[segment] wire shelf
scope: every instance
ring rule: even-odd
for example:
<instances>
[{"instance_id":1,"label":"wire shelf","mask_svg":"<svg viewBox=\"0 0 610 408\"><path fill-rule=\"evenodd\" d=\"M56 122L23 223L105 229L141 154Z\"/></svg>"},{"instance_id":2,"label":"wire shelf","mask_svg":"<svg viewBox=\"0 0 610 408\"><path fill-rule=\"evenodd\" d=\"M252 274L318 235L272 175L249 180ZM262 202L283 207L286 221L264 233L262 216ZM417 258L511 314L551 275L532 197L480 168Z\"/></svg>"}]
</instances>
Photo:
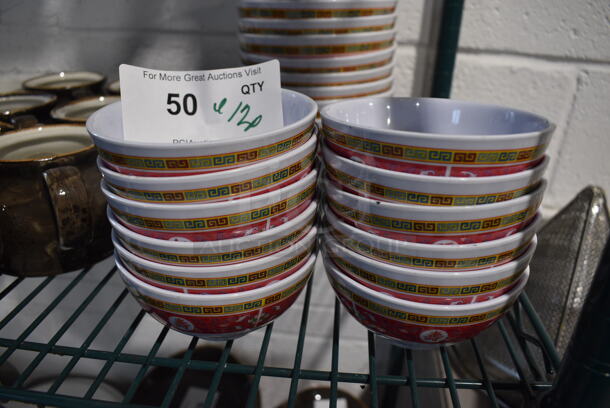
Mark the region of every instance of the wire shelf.
<instances>
[{"instance_id":1,"label":"wire shelf","mask_svg":"<svg viewBox=\"0 0 610 408\"><path fill-rule=\"evenodd\" d=\"M377 359L376 335L368 332L368 373L343 372L338 369L341 356L341 304L335 299L330 371L314 370L302 366L303 351L307 338L307 327L312 285L310 281L304 294L304 303L291 367L269 366L265 364L273 331L273 323L261 329L264 333L256 363L249 365L227 362L234 342L227 341L217 362L192 359L192 354L200 340L192 337L185 353L179 358L159 356L159 351L170 330L164 326L145 355L125 352L125 345L133 338L145 315L144 311L135 312L112 351L92 347L98 335L112 326L114 316L122 303L128 298L126 289L119 290L111 303L88 334L82 334L81 346L64 345L61 339L81 315L87 315L92 303L115 274L115 268L111 268L102 275L47 342L29 341L29 337L36 329L69 294L74 291L88 274L89 269L60 276L68 281L64 288L43 308L19 334L7 336L5 328L27 310L43 290L60 277L35 278L15 278L3 276L1 281L0 306L4 316L0 323L0 366L11 359L17 351L29 351L35 356L13 383L0 386L0 400L12 400L64 407L150 407L154 405L133 405L131 401L149 369L156 367L174 368L176 373L157 407L169 407L186 370L198 370L213 373L203 407L212 407L218 387L224 374L245 374L252 378L247 407L257 406L259 383L264 376L290 380L287 407L295 406L299 381L314 380L328 382L331 391L330 408L336 407L339 383L352 383L365 385L371 398L365 403L372 407L380 406L380 386L409 388L412 407L422 406L420 395L423 389L447 390L453 407L461 407L459 389L481 390L488 398L491 406L501 406L496 392L509 391L522 394L526 401L533 401L542 393L551 388L553 375L559 367L560 357L527 297L524 293L510 312L488 330L499 330L519 377L516 381L499 381L492 379L483 357L485 352L474 337L470 342L481 375L476 378L457 378L449 358L449 346L437 349L445 375L436 378L420 377L416 371L414 362L418 357L419 351L397 348L393 350L406 364L406 372L395 374L380 371ZM137 368L137 372L120 404L92 398L114 365L127 364ZM58 392L77 364L84 359L97 360L104 364L84 395L77 397ZM53 355L67 358L68 362L57 368L53 383L46 392L26 389L24 385L46 357ZM35 284L15 300L15 294L24 281ZM545 366L540 368L533 356L534 352L542 354Z\"/></svg>"}]
</instances>

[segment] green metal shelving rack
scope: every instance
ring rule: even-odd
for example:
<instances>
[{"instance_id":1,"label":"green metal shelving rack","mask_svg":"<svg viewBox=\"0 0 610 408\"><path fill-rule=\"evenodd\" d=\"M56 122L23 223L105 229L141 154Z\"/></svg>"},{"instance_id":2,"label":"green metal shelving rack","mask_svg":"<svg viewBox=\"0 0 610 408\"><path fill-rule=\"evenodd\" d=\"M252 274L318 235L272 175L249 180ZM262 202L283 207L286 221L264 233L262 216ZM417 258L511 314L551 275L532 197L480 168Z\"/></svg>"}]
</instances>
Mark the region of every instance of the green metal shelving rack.
<instances>
[{"instance_id":1,"label":"green metal shelving rack","mask_svg":"<svg viewBox=\"0 0 610 408\"><path fill-rule=\"evenodd\" d=\"M490 330L500 330L504 343L510 354L520 379L514 382L499 382L490 377L476 339L470 340L480 371L479 378L456 378L449 362L447 347L438 349L445 373L443 377L422 379L414 369L414 361L419 352L405 349L402 353L406 363L407 372L395 375L377 371L375 335L368 333L369 358L369 374L339 371L340 351L340 302L335 302L330 371L311 370L300 366L306 339L309 306L312 290L311 281L304 294L304 304L292 367L273 367L265 365L270 340L273 333L273 323L264 328L264 336L256 365L247 365L226 363L234 341L227 341L218 362L192 360L191 355L200 340L192 338L185 354L180 358L161 357L157 355L169 331L167 327L163 328L147 354L138 355L122 352L145 315L142 310L129 318L133 320L111 352L90 347L100 332L112 323L112 317L128 294L126 288L119 292L111 305L88 334L83 334L82 346L76 347L63 345L58 341L81 315L88 313L87 309L116 272L112 267L99 281L47 343L27 341L28 336L54 309L58 304L75 290L87 273L88 269L70 274L71 279L56 296L18 336L3 336L3 330L12 320L17 318L56 277L36 278L36 286L21 298L0 322L0 365L9 360L16 350L32 351L36 355L13 384L0 387L0 400L14 400L63 407L152 407L147 405L131 405L131 399L150 367L173 367L178 370L158 407L169 407L186 369L210 371L214 373L204 406L211 407L221 379L225 372L252 375L252 383L248 397L248 407L256 406L258 386L261 377L289 378L288 407L294 406L299 380L329 381L331 390L330 407L336 407L338 385L342 383L356 383L368 386L371 398L366 403L373 407L379 406L379 386L409 387L412 407L423 406L417 397L423 388L448 389L453 407L461 407L458 389L481 390L486 393L492 407L500 406L495 393L501 389L521 393L527 401L532 401L551 388L553 375L559 367L560 359L549 337L525 294L521 296L513 309ZM121 403L114 403L91 398L115 363L129 364L137 367L138 371ZM104 365L86 393L80 398L57 393L58 389L81 359L93 359L103 361ZM29 390L21 388L47 355L68 356L69 360L59 372L53 384L47 392ZM6 307L5 298L23 282L23 278L4 278L5 285L0 292L0 307ZM542 372L532 357L532 349L539 349L544 356L545 366ZM525 327L534 327L530 333Z\"/></svg>"},{"instance_id":2,"label":"green metal shelving rack","mask_svg":"<svg viewBox=\"0 0 610 408\"><path fill-rule=\"evenodd\" d=\"M501 406L496 392L513 392L521 394L526 402L533 403L552 387L553 378L559 368L560 358L550 338L524 292L511 311L488 330L498 330L519 378L514 381L498 381L490 376L490 370L483 357L485 350L480 347L476 338L469 341L477 361L479 374L476 378L457 378L449 358L448 348L442 346L438 351L445 375L432 378L418 376L414 362L418 357L418 351L394 348L394 356L403 359L405 370L400 373L380 372L376 359L376 336L368 331L368 374L339 371L341 343L340 303L335 299L331 354L331 369L327 371L312 370L301 366L304 346L306 342L309 307L312 291L312 281L307 285L297 341L294 347L293 365L288 367L267 366L265 362L273 332L273 323L262 329L264 334L256 364L250 365L227 363L234 341L227 341L218 361L204 361L192 359L192 355L200 340L192 338L185 353L179 358L160 357L158 353L170 329L163 327L146 355L123 352L125 347L140 325L145 315L143 310L128 317L132 320L111 352L91 347L99 333L113 323L113 316L127 297L128 290L122 289L91 331L83 337L81 347L62 345L61 338L81 315L88 313L87 309L115 274L116 270L111 267L47 342L28 341L28 337L79 284L90 269L69 273L70 280L63 288L20 334L11 336L5 334L5 327L20 315L56 277L38 278L16 278L4 277L0 289L0 310L7 311L0 323L0 366L18 351L34 352L35 356L13 384L0 385L0 400L14 400L43 405L78 408L97 407L153 407L148 405L135 405L131 402L146 373L153 367L176 368L176 373L165 393L165 398L155 407L170 407L186 369L213 372L204 407L211 407L223 375L231 373L249 375L252 379L247 406L256 407L258 386L262 377L289 379L288 408L295 405L299 380L314 380L328 382L331 390L330 407L335 408L337 404L338 386L344 382L366 385L371 399L365 403L372 407L380 406L380 387L408 387L412 407L423 406L419 396L423 389L447 390L453 407L461 407L459 389L479 390L485 394L493 407ZM431 93L437 97L449 97L463 5L463 0L444 0L444 5ZM121 403L115 403L92 398L115 364L128 364L138 369ZM103 366L86 392L80 398L58 393L61 386L77 364L84 359L103 361ZM69 361L60 370L48 392L26 390L23 385L34 374L44 358L51 355L68 357ZM26 281L36 283L32 289L21 296L8 312L7 300ZM544 367L539 366L534 354L543 355Z\"/></svg>"}]
</instances>

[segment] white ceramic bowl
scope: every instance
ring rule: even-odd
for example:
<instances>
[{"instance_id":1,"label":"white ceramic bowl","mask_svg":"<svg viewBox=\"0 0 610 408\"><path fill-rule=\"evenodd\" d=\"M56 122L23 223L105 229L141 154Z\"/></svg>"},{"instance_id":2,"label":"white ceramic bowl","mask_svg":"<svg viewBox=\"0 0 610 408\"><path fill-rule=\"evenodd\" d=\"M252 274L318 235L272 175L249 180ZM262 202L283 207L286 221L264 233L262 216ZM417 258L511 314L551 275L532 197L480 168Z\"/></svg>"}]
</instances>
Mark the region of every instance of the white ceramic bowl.
<instances>
[{"instance_id":1,"label":"white ceramic bowl","mask_svg":"<svg viewBox=\"0 0 610 408\"><path fill-rule=\"evenodd\" d=\"M281 77L283 86L292 88L293 87L340 86L364 83L381 80L390 76L394 67L394 61L386 65L372 69L348 72L332 73L318 73L314 74L310 73L306 74L294 73L282 73Z\"/></svg>"},{"instance_id":2,"label":"white ceramic bowl","mask_svg":"<svg viewBox=\"0 0 610 408\"><path fill-rule=\"evenodd\" d=\"M257 289L235 293L206 295L200 294L187 294L161 289L141 281L127 271L117 258L119 274L130 291L143 308L161 323L183 333L209 340L225 340L234 339L269 323L283 313L296 299L308 281L314 269L315 256L311 256L301 268L286 278Z\"/></svg>"},{"instance_id":3,"label":"white ceramic bowl","mask_svg":"<svg viewBox=\"0 0 610 408\"><path fill-rule=\"evenodd\" d=\"M329 265L326 270L329 280L340 300L354 318L370 330L391 340L401 346L418 349L436 348L440 345L450 345L473 337L491 325L510 308L526 285L530 273L525 272L519 282L510 292L488 301L458 305L442 305L413 302L397 298L368 288L343 274L336 268Z\"/></svg>"},{"instance_id":4,"label":"white ceramic bowl","mask_svg":"<svg viewBox=\"0 0 610 408\"><path fill-rule=\"evenodd\" d=\"M394 43L395 30L386 30L367 33L328 35L303 35L295 36L252 34L239 34L240 49L247 53L277 56L312 57L331 56L376 51L391 47Z\"/></svg>"},{"instance_id":5,"label":"white ceramic bowl","mask_svg":"<svg viewBox=\"0 0 610 408\"><path fill-rule=\"evenodd\" d=\"M258 18L291 19L316 18L366 17L367 16L391 14L395 12L396 4L397 0L336 0L332 1L322 0L292 1L254 0L242 0L239 4L239 15L243 18L249 17Z\"/></svg>"},{"instance_id":6,"label":"white ceramic bowl","mask_svg":"<svg viewBox=\"0 0 610 408\"><path fill-rule=\"evenodd\" d=\"M292 89L296 90L309 96L317 102L320 101L351 98L361 98L366 96L370 96L390 91L392 89L393 81L393 77L387 77L387 78L370 82L350 85L309 87L293 87Z\"/></svg>"},{"instance_id":7,"label":"white ceramic bowl","mask_svg":"<svg viewBox=\"0 0 610 408\"><path fill-rule=\"evenodd\" d=\"M546 184L544 179L537 188L530 193L514 199L481 206L473 205L456 207L446 206L424 206L381 201L359 196L342 190L330 181L325 183L326 201L334 213L348 223L378 236L423 244L472 244L501 238L517 232L529 224L535 215L542 200Z\"/></svg>"},{"instance_id":8,"label":"white ceramic bowl","mask_svg":"<svg viewBox=\"0 0 610 408\"><path fill-rule=\"evenodd\" d=\"M392 265L366 257L344 247L331 237L327 236L324 241L324 262L338 269L361 284L377 291L383 292L395 297L415 302L439 304L465 304L489 300L499 296L509 291L526 270L536 248L536 236L523 254L513 261L494 267L471 271L426 271Z\"/></svg>"},{"instance_id":9,"label":"white ceramic bowl","mask_svg":"<svg viewBox=\"0 0 610 408\"><path fill-rule=\"evenodd\" d=\"M315 220L317 209L317 202L312 202L307 209L291 220L275 228L253 235L228 240L201 242L190 242L150 238L132 231L119 223L110 210L108 210L108 218L122 246L138 256L154 262L179 266L210 266L229 265L251 261L266 256L271 255L288 247L303 238L311 228Z\"/></svg>"},{"instance_id":10,"label":"white ceramic bowl","mask_svg":"<svg viewBox=\"0 0 610 408\"><path fill-rule=\"evenodd\" d=\"M421 244L389 239L372 234L349 225L338 219L327 207L325 213L328 231L336 240L346 247L360 254L382 262L415 269L452 271L471 270L491 267L512 261L523 253L534 236L542 221L542 217L538 215L528 226L519 232L504 238L475 244L455 245L441 245Z\"/></svg>"},{"instance_id":11,"label":"white ceramic bowl","mask_svg":"<svg viewBox=\"0 0 610 408\"><path fill-rule=\"evenodd\" d=\"M486 176L513 173L535 166L541 159L550 141L554 126L545 118L519 110L491 105L445 99L423 98L364 98L326 106L321 113L326 143L338 154L376 167L403 172L440 176Z\"/></svg>"},{"instance_id":12,"label":"white ceramic bowl","mask_svg":"<svg viewBox=\"0 0 610 408\"><path fill-rule=\"evenodd\" d=\"M397 203L431 206L458 206L490 204L520 197L533 191L539 184L550 160L546 156L542 162L535 167L518 173L498 176L480 177L432 177L416 174L403 173L374 167L351 160L338 155L324 145L322 152L325 164L326 174L331 180L347 191L366 197Z\"/></svg>"},{"instance_id":13,"label":"white ceramic bowl","mask_svg":"<svg viewBox=\"0 0 610 408\"><path fill-rule=\"evenodd\" d=\"M113 104L101 109L91 116L87 122L87 127L102 158L107 166L118 172L136 175L151 176L164 176L193 174L230 169L273 158L306 142L312 134L318 106L307 96L288 90L282 90L282 101L284 126L277 130L235 140L218 140L201 143L181 144L128 142L123 140L121 103Z\"/></svg>"},{"instance_id":14,"label":"white ceramic bowl","mask_svg":"<svg viewBox=\"0 0 610 408\"><path fill-rule=\"evenodd\" d=\"M307 142L296 148L278 156L274 160L260 161L250 165L219 172L184 176L164 177L146 177L121 174L105 167L99 158L98 165L107 187L113 193L127 199L144 202L172 204L234 200L273 191L288 185L306 176L313 168L316 155L317 138L314 134Z\"/></svg>"},{"instance_id":15,"label":"white ceramic bowl","mask_svg":"<svg viewBox=\"0 0 610 408\"><path fill-rule=\"evenodd\" d=\"M149 284L163 289L186 293L214 294L231 293L255 289L285 278L289 276L301 267L308 259L315 247L317 229L313 226L303 238L286 248L271 255L254 260L232 265L208 266L199 267L193 266L180 266L168 265L150 261L133 254L122 246L115 231L112 236L116 254L121 260L126 269L141 280Z\"/></svg>"},{"instance_id":16,"label":"white ceramic bowl","mask_svg":"<svg viewBox=\"0 0 610 408\"><path fill-rule=\"evenodd\" d=\"M314 196L316 187L317 172L314 168L308 175L294 183L277 190L256 196L225 202L182 204L155 204L128 200L110 192L102 180L102 193L106 196L109 206L121 223L136 232L153 238L166 239L182 239L190 241L206 241L223 240L250 235L276 227L295 217L308 207Z\"/></svg>"},{"instance_id":17,"label":"white ceramic bowl","mask_svg":"<svg viewBox=\"0 0 610 408\"><path fill-rule=\"evenodd\" d=\"M240 32L245 33L257 34L290 35L345 34L380 31L393 29L396 19L396 14L388 14L383 15L360 17L328 18L281 19L243 18L239 19L238 25Z\"/></svg>"},{"instance_id":18,"label":"white ceramic bowl","mask_svg":"<svg viewBox=\"0 0 610 408\"><path fill-rule=\"evenodd\" d=\"M60 106L56 107L51 110L51 116L54 120L64 122L85 124L89 116L98 110L112 103L120 101L120 96L94 96L79 99Z\"/></svg>"}]
</instances>

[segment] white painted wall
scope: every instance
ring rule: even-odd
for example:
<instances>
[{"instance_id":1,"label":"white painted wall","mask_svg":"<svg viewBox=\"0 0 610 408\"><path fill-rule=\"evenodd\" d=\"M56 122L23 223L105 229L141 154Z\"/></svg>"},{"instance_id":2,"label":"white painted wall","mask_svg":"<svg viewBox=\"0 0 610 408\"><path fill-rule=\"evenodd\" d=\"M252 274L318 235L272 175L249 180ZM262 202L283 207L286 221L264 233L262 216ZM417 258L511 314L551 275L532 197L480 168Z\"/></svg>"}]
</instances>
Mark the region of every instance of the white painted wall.
<instances>
[{"instance_id":1,"label":"white painted wall","mask_svg":"<svg viewBox=\"0 0 610 408\"><path fill-rule=\"evenodd\" d=\"M468 0L464 15L453 92L455 98L498 103L533 111L547 116L558 125L550 151L553 161L548 173L550 185L544 205L548 213L555 212L586 184L598 184L610 192L610 142L607 135L610 124L609 113L610 75L609 6L605 0ZM0 0L0 90L16 89L22 80L42 72L83 69L101 71L113 79L117 77L117 65L122 62L164 69L203 69L238 65L235 0L133 0L75 1L61 0ZM420 88L415 76L417 57L426 46L421 38L424 0L399 0L398 43L396 78L398 96L409 96ZM308 335L302 367L329 370L332 330L332 307L334 300L322 271L318 267L310 311ZM291 368L302 307L298 304L276 322L267 364ZM367 351L365 331L345 313L342 318L340 370L367 372ZM94 343L97 348L110 349L139 307L129 300L110 324L116 330L103 332ZM78 299L69 296L31 338L43 340L50 337L71 312ZM234 353L243 362L255 364L263 332L257 332L235 342ZM265 407L273 407L284 400L290 382L264 380L261 384ZM145 352L160 329L157 323L147 318L136 340L128 345L129 352ZM92 327L91 319L80 319L78 330L61 340L77 346ZM185 336L176 334L169 337L160 353L167 355L186 346ZM92 306L99 314L122 288L121 282L113 281L107 295ZM124 365L110 373L113 380L128 381L136 373ZM33 316L57 291L45 291L28 314ZM95 374L100 367L92 362L76 366L80 372ZM91 274L78 293L98 280L97 274ZM11 326L15 333L28 322L27 317ZM27 354L17 362L22 369L33 355ZM58 368L47 363L42 371L51 372ZM0 288L6 284L6 278L0 277ZM356 394L360 389L355 385L349 389Z\"/></svg>"}]
</instances>

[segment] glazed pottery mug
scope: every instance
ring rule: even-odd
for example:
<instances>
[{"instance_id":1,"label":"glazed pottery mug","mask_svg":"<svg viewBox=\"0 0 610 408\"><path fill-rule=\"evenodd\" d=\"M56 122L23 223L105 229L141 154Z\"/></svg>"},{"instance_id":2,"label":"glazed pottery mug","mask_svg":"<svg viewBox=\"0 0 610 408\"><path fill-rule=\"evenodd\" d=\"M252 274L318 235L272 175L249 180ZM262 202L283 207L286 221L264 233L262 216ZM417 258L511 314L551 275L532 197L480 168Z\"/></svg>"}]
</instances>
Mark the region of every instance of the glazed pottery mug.
<instances>
[{"instance_id":1,"label":"glazed pottery mug","mask_svg":"<svg viewBox=\"0 0 610 408\"><path fill-rule=\"evenodd\" d=\"M9 93L0 94L0 121L5 122L4 126L0 125L0 132L7 132L5 128L9 125L16 129L31 127L39 123L46 123L50 122L50 118L49 113L51 109L57 102L57 96L49 93L34 92L26 91L14 91Z\"/></svg>"},{"instance_id":2,"label":"glazed pottery mug","mask_svg":"<svg viewBox=\"0 0 610 408\"><path fill-rule=\"evenodd\" d=\"M100 190L100 175L96 167L97 154L85 127L80 125L47 125L7 133L0 137L0 225L0 245L3 249L0 259L1 270L5 273L20 276L32 276L53 275L77 269L99 260L109 255L111 251L110 230L105 214L105 200Z\"/></svg>"}]
</instances>

